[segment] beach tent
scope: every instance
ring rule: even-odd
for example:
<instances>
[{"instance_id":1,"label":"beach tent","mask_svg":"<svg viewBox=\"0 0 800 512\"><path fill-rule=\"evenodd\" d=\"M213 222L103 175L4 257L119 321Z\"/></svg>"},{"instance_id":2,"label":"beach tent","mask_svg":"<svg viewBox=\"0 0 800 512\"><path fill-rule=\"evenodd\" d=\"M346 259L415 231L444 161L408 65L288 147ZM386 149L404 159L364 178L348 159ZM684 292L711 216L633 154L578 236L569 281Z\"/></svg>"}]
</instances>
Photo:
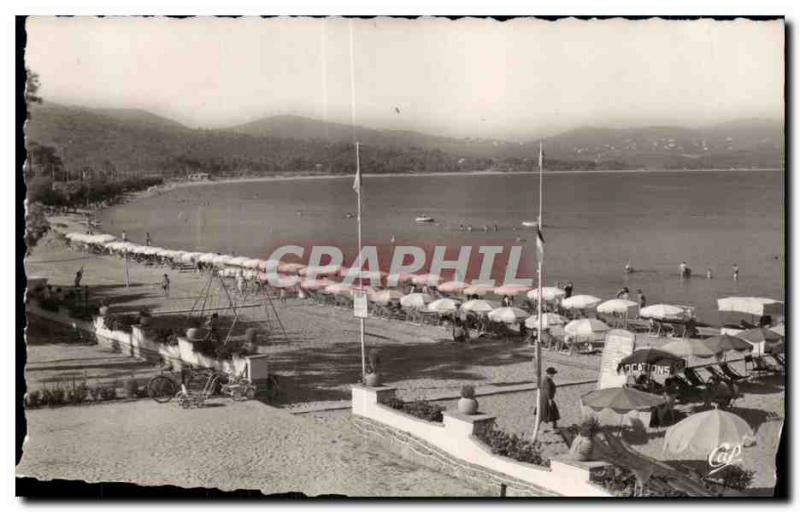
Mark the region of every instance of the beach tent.
<instances>
[{"instance_id":1,"label":"beach tent","mask_svg":"<svg viewBox=\"0 0 800 512\"><path fill-rule=\"evenodd\" d=\"M561 305L564 309L577 310L593 309L602 302L602 299L589 295L576 295L562 300Z\"/></svg>"},{"instance_id":2,"label":"beach tent","mask_svg":"<svg viewBox=\"0 0 800 512\"><path fill-rule=\"evenodd\" d=\"M543 313L542 320L542 325L544 329L549 329L555 326L565 326L569 321L568 319L555 313ZM534 315L527 318L525 322L526 327L533 329L539 329L539 319L537 315Z\"/></svg>"},{"instance_id":3,"label":"beach tent","mask_svg":"<svg viewBox=\"0 0 800 512\"><path fill-rule=\"evenodd\" d=\"M509 284L501 286L494 288L494 294L502 296L511 296L522 295L526 293L531 290L530 286L521 285L517 284Z\"/></svg>"},{"instance_id":4,"label":"beach tent","mask_svg":"<svg viewBox=\"0 0 800 512\"><path fill-rule=\"evenodd\" d=\"M470 296L472 295L483 296L490 294L494 292L494 287L487 285L471 285L463 289L463 294Z\"/></svg>"},{"instance_id":5,"label":"beach tent","mask_svg":"<svg viewBox=\"0 0 800 512\"><path fill-rule=\"evenodd\" d=\"M555 287L542 287L542 297L545 302L553 302L559 300L565 296L566 292L562 289ZM536 288L527 292L527 297L532 300L538 300L539 294L538 288Z\"/></svg>"},{"instance_id":6,"label":"beach tent","mask_svg":"<svg viewBox=\"0 0 800 512\"><path fill-rule=\"evenodd\" d=\"M424 309L428 303L432 302L433 298L431 295L422 293L411 293L404 296L400 298L400 303L403 308L414 309Z\"/></svg>"},{"instance_id":7,"label":"beach tent","mask_svg":"<svg viewBox=\"0 0 800 512\"><path fill-rule=\"evenodd\" d=\"M484 314L489 312L498 308L498 305L488 301L479 299L472 299L474 300L469 300L463 303L460 307L461 310L471 312Z\"/></svg>"},{"instance_id":8,"label":"beach tent","mask_svg":"<svg viewBox=\"0 0 800 512\"><path fill-rule=\"evenodd\" d=\"M462 291L469 286L464 282L455 280L457 281L449 281L441 284L436 287L440 292L447 293L458 293Z\"/></svg>"},{"instance_id":9,"label":"beach tent","mask_svg":"<svg viewBox=\"0 0 800 512\"><path fill-rule=\"evenodd\" d=\"M432 313L443 314L452 313L458 310L460 302L456 300L448 298L443 298L432 301L428 304L425 311Z\"/></svg>"},{"instance_id":10,"label":"beach tent","mask_svg":"<svg viewBox=\"0 0 800 512\"><path fill-rule=\"evenodd\" d=\"M639 310L639 306L638 303L628 300L622 299L612 299L601 303L597 307L597 312L605 314L614 314L632 317L635 317Z\"/></svg>"},{"instance_id":11,"label":"beach tent","mask_svg":"<svg viewBox=\"0 0 800 512\"><path fill-rule=\"evenodd\" d=\"M523 320L529 316L529 313L517 307L500 307L489 312L488 315L489 320L496 322L507 323L511 324L519 322Z\"/></svg>"},{"instance_id":12,"label":"beach tent","mask_svg":"<svg viewBox=\"0 0 800 512\"><path fill-rule=\"evenodd\" d=\"M617 369L618 372L623 371L628 374L636 374L640 373L649 374L654 371L660 374L670 374L686 366L686 361L672 353L649 347L637 349L629 355L620 360Z\"/></svg>"},{"instance_id":13,"label":"beach tent","mask_svg":"<svg viewBox=\"0 0 800 512\"><path fill-rule=\"evenodd\" d=\"M717 303L719 311L723 311L744 313L759 317L764 316L779 316L784 314L784 303L773 299L756 297L728 297L718 299Z\"/></svg>"}]
</instances>

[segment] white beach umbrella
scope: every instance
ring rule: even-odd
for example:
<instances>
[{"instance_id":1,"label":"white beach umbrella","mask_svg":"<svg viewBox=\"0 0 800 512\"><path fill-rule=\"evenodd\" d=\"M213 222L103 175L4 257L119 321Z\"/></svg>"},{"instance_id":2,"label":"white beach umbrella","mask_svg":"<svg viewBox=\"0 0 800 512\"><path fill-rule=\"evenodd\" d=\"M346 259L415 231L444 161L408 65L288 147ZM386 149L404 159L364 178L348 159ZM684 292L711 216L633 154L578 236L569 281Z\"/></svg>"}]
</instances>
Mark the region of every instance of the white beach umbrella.
<instances>
[{"instance_id":1,"label":"white beach umbrella","mask_svg":"<svg viewBox=\"0 0 800 512\"><path fill-rule=\"evenodd\" d=\"M636 316L639 306L637 302L623 299L612 299L601 303L597 306L597 310L599 313L610 314L616 314L632 316Z\"/></svg>"},{"instance_id":2,"label":"white beach umbrella","mask_svg":"<svg viewBox=\"0 0 800 512\"><path fill-rule=\"evenodd\" d=\"M447 293L458 293L462 291L469 286L464 282L455 280L457 281L449 281L438 285L437 288L440 292Z\"/></svg>"},{"instance_id":3,"label":"white beach umbrella","mask_svg":"<svg viewBox=\"0 0 800 512\"><path fill-rule=\"evenodd\" d=\"M277 270L282 273L293 274L298 273L301 269L305 268L306 265L299 263L286 263L282 262L278 264Z\"/></svg>"},{"instance_id":4,"label":"white beach umbrella","mask_svg":"<svg viewBox=\"0 0 800 512\"><path fill-rule=\"evenodd\" d=\"M403 308L412 309L424 309L428 303L432 302L433 298L431 295L422 293L411 293L404 296L400 298L400 303Z\"/></svg>"},{"instance_id":5,"label":"white beach umbrella","mask_svg":"<svg viewBox=\"0 0 800 512\"><path fill-rule=\"evenodd\" d=\"M203 253L198 257L198 261L205 264L212 264L214 260L218 255L214 253Z\"/></svg>"},{"instance_id":6,"label":"white beach umbrella","mask_svg":"<svg viewBox=\"0 0 800 512\"><path fill-rule=\"evenodd\" d=\"M602 338L606 332L610 330L610 327L600 320L594 319L579 319L569 322L564 328L565 332L581 340L592 340Z\"/></svg>"},{"instance_id":7,"label":"white beach umbrella","mask_svg":"<svg viewBox=\"0 0 800 512\"><path fill-rule=\"evenodd\" d=\"M423 285L434 286L438 285L441 281L441 277L437 274L418 274L420 275L415 275L411 278L411 282L416 285Z\"/></svg>"},{"instance_id":8,"label":"white beach umbrella","mask_svg":"<svg viewBox=\"0 0 800 512\"><path fill-rule=\"evenodd\" d=\"M490 294L494 292L494 287L487 285L471 285L463 289L463 293L466 295L471 295L484 296Z\"/></svg>"},{"instance_id":9,"label":"white beach umbrella","mask_svg":"<svg viewBox=\"0 0 800 512\"><path fill-rule=\"evenodd\" d=\"M218 267L224 267L229 265L234 258L232 255L223 254L221 255L217 255L212 261L213 264Z\"/></svg>"},{"instance_id":10,"label":"white beach umbrella","mask_svg":"<svg viewBox=\"0 0 800 512\"><path fill-rule=\"evenodd\" d=\"M394 301L399 301L404 295L400 292L396 290L387 289L383 290L377 291L368 296L370 301L380 304L387 304Z\"/></svg>"},{"instance_id":11,"label":"white beach umbrella","mask_svg":"<svg viewBox=\"0 0 800 512\"><path fill-rule=\"evenodd\" d=\"M443 314L452 313L458 310L460 302L456 300L448 298L442 298L433 301L428 304L426 308L426 311L433 313Z\"/></svg>"},{"instance_id":12,"label":"white beach umbrella","mask_svg":"<svg viewBox=\"0 0 800 512\"><path fill-rule=\"evenodd\" d=\"M352 295L352 286L344 283L334 283L325 287L322 291L323 293L335 295L349 296Z\"/></svg>"},{"instance_id":13,"label":"white beach umbrella","mask_svg":"<svg viewBox=\"0 0 800 512\"><path fill-rule=\"evenodd\" d=\"M321 290L333 283L329 280L324 278L322 279L317 279L305 280L301 281L300 285L303 289L315 291L316 290Z\"/></svg>"},{"instance_id":14,"label":"white beach umbrella","mask_svg":"<svg viewBox=\"0 0 800 512\"><path fill-rule=\"evenodd\" d=\"M542 327L548 329L555 326L565 326L569 321L568 319L555 313L543 313L542 318ZM538 316L534 315L528 317L525 322L526 327L533 329L538 329L539 325L539 321Z\"/></svg>"},{"instance_id":15,"label":"white beach umbrella","mask_svg":"<svg viewBox=\"0 0 800 512\"><path fill-rule=\"evenodd\" d=\"M401 286L406 283L411 282L414 275L404 272L399 273L387 275L387 285L392 287Z\"/></svg>"},{"instance_id":16,"label":"white beach umbrella","mask_svg":"<svg viewBox=\"0 0 800 512\"><path fill-rule=\"evenodd\" d=\"M461 306L461 310L471 312L479 313L484 314L494 310L498 308L497 305L485 300L479 299L474 299L464 302Z\"/></svg>"},{"instance_id":17,"label":"white beach umbrella","mask_svg":"<svg viewBox=\"0 0 800 512\"><path fill-rule=\"evenodd\" d=\"M342 267L335 265L324 265L322 266L307 266L298 270L298 275L303 276L312 276L315 278L329 277L338 275Z\"/></svg>"},{"instance_id":18,"label":"white beach umbrella","mask_svg":"<svg viewBox=\"0 0 800 512\"><path fill-rule=\"evenodd\" d=\"M677 306L665 304L656 304L641 309L638 315L642 318L661 320L675 320L680 321L687 318L687 313L684 308Z\"/></svg>"},{"instance_id":19,"label":"white beach umbrella","mask_svg":"<svg viewBox=\"0 0 800 512\"><path fill-rule=\"evenodd\" d=\"M489 312L488 317L491 321L514 324L528 317L529 313L517 307L500 307Z\"/></svg>"},{"instance_id":20,"label":"white beach umbrella","mask_svg":"<svg viewBox=\"0 0 800 512\"><path fill-rule=\"evenodd\" d=\"M542 287L542 297L545 302L551 302L556 301L564 297L566 293L563 289L555 287ZM527 297L532 300L538 300L539 292L538 288L534 288L527 293Z\"/></svg>"},{"instance_id":21,"label":"white beach umbrella","mask_svg":"<svg viewBox=\"0 0 800 512\"><path fill-rule=\"evenodd\" d=\"M507 284L494 288L494 292L496 295L507 296L515 296L524 294L531 290L530 286L515 284Z\"/></svg>"},{"instance_id":22,"label":"white beach umbrella","mask_svg":"<svg viewBox=\"0 0 800 512\"><path fill-rule=\"evenodd\" d=\"M103 244L111 242L117 239L116 238L116 237L112 235L108 234L99 234L94 236L94 243L99 244Z\"/></svg>"},{"instance_id":23,"label":"white beach umbrella","mask_svg":"<svg viewBox=\"0 0 800 512\"><path fill-rule=\"evenodd\" d=\"M582 310L587 309L592 309L601 303L602 299L589 295L576 295L562 300L561 306L566 309Z\"/></svg>"}]
</instances>

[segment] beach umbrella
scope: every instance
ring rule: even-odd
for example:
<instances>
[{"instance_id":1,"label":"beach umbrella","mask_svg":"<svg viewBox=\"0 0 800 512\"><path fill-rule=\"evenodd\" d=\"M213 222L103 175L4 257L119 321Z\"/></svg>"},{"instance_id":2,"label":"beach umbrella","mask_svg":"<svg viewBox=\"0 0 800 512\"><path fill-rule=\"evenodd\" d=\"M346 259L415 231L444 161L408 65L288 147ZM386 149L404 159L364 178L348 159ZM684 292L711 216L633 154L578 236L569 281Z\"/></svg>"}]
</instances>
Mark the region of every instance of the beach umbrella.
<instances>
[{"instance_id":1,"label":"beach umbrella","mask_svg":"<svg viewBox=\"0 0 800 512\"><path fill-rule=\"evenodd\" d=\"M542 318L542 327L549 329L555 326L565 326L569 321L568 319L555 313L543 313ZM539 321L538 316L534 315L527 318L525 322L526 327L533 329L539 329Z\"/></svg>"},{"instance_id":2,"label":"beach umbrella","mask_svg":"<svg viewBox=\"0 0 800 512\"><path fill-rule=\"evenodd\" d=\"M400 286L406 283L411 282L414 275L403 272L387 275L387 284L393 287Z\"/></svg>"},{"instance_id":3,"label":"beach umbrella","mask_svg":"<svg viewBox=\"0 0 800 512\"><path fill-rule=\"evenodd\" d=\"M664 450L676 454L686 453L698 456L704 459L724 445L729 447L740 446L746 447L754 444L755 439L753 431L745 420L734 414L717 408L691 415L667 429L664 439Z\"/></svg>"},{"instance_id":4,"label":"beach umbrella","mask_svg":"<svg viewBox=\"0 0 800 512\"><path fill-rule=\"evenodd\" d=\"M458 293L462 291L469 286L468 284L461 281L450 281L438 285L437 288L440 292L447 293Z\"/></svg>"},{"instance_id":5,"label":"beach umbrella","mask_svg":"<svg viewBox=\"0 0 800 512\"><path fill-rule=\"evenodd\" d=\"M410 309L424 309L428 303L432 302L433 298L431 295L422 293L411 293L404 296L400 298L400 303L402 307Z\"/></svg>"},{"instance_id":6,"label":"beach umbrella","mask_svg":"<svg viewBox=\"0 0 800 512\"><path fill-rule=\"evenodd\" d=\"M397 290L388 290L384 290L376 291L369 296L369 300L376 303L381 304L387 304L394 301L399 301L404 295Z\"/></svg>"},{"instance_id":7,"label":"beach umbrella","mask_svg":"<svg viewBox=\"0 0 800 512\"><path fill-rule=\"evenodd\" d=\"M322 279L310 279L304 280L300 283L300 287L306 290L315 291L321 290L333 283L329 280L324 278Z\"/></svg>"},{"instance_id":8,"label":"beach umbrella","mask_svg":"<svg viewBox=\"0 0 800 512\"><path fill-rule=\"evenodd\" d=\"M582 310L587 309L592 309L601 303L602 299L589 295L577 295L562 299L561 306L566 309Z\"/></svg>"},{"instance_id":9,"label":"beach umbrella","mask_svg":"<svg viewBox=\"0 0 800 512\"><path fill-rule=\"evenodd\" d=\"M280 272L290 274L294 274L298 273L301 269L305 268L306 265L299 263L286 263L280 262L277 267L277 270Z\"/></svg>"},{"instance_id":10,"label":"beach umbrella","mask_svg":"<svg viewBox=\"0 0 800 512\"><path fill-rule=\"evenodd\" d=\"M717 348L723 352L731 350L740 351L748 351L753 349L753 345L741 338L736 336L725 335L715 336L703 340L703 343L711 347Z\"/></svg>"},{"instance_id":11,"label":"beach umbrella","mask_svg":"<svg viewBox=\"0 0 800 512\"><path fill-rule=\"evenodd\" d=\"M660 373L670 374L673 371L685 367L685 360L672 353L650 347L635 350L631 354L620 360L616 371L624 370L626 373L637 372L641 372L648 373L654 369Z\"/></svg>"},{"instance_id":12,"label":"beach umbrella","mask_svg":"<svg viewBox=\"0 0 800 512\"><path fill-rule=\"evenodd\" d=\"M750 329L737 334L736 336L754 344L765 343L776 343L780 341L782 337L778 334L771 330L763 327Z\"/></svg>"},{"instance_id":13,"label":"beach umbrella","mask_svg":"<svg viewBox=\"0 0 800 512\"><path fill-rule=\"evenodd\" d=\"M720 354L723 352L722 348L711 344L707 344L703 341L698 339L687 339L676 339L671 341L660 347L661 350L675 354L676 356L685 358L691 356L702 358L712 357Z\"/></svg>"},{"instance_id":14,"label":"beach umbrella","mask_svg":"<svg viewBox=\"0 0 800 512\"><path fill-rule=\"evenodd\" d=\"M203 253L199 256L198 261L205 264L212 264L214 259L218 256L217 254L213 253Z\"/></svg>"},{"instance_id":15,"label":"beach umbrella","mask_svg":"<svg viewBox=\"0 0 800 512\"><path fill-rule=\"evenodd\" d=\"M103 244L111 242L117 239L116 238L116 237L112 235L108 234L99 234L94 236L94 243L99 244Z\"/></svg>"},{"instance_id":16,"label":"beach umbrella","mask_svg":"<svg viewBox=\"0 0 800 512\"><path fill-rule=\"evenodd\" d=\"M322 291L323 293L335 295L349 296L352 295L352 286L348 284L342 283L334 283L325 287Z\"/></svg>"},{"instance_id":17,"label":"beach umbrella","mask_svg":"<svg viewBox=\"0 0 800 512\"><path fill-rule=\"evenodd\" d=\"M335 265L328 265L326 266L308 266L301 268L297 271L298 275L305 277L308 276L314 276L315 278L319 278L339 275L342 267Z\"/></svg>"},{"instance_id":18,"label":"beach umbrella","mask_svg":"<svg viewBox=\"0 0 800 512\"><path fill-rule=\"evenodd\" d=\"M229 265L234 258L232 255L228 255L222 254L224 255L217 255L212 261L213 264L218 267L223 267Z\"/></svg>"},{"instance_id":19,"label":"beach umbrella","mask_svg":"<svg viewBox=\"0 0 800 512\"><path fill-rule=\"evenodd\" d=\"M436 286L441 281L441 277L437 274L422 274L418 275L414 275L411 279L411 282L416 285L421 285Z\"/></svg>"},{"instance_id":20,"label":"beach umbrella","mask_svg":"<svg viewBox=\"0 0 800 512\"><path fill-rule=\"evenodd\" d=\"M597 307L597 312L605 314L615 314L631 316L635 316L639 309L638 303L629 300L621 299L612 299L601 303Z\"/></svg>"},{"instance_id":21,"label":"beach umbrella","mask_svg":"<svg viewBox=\"0 0 800 512\"><path fill-rule=\"evenodd\" d=\"M779 315L784 314L784 303L773 299L757 297L727 297L718 299L717 302L719 311L729 311L749 314L754 316Z\"/></svg>"},{"instance_id":22,"label":"beach umbrella","mask_svg":"<svg viewBox=\"0 0 800 512\"><path fill-rule=\"evenodd\" d=\"M531 287L517 284L508 284L494 288L494 292L496 295L507 296L515 296L524 294L531 290Z\"/></svg>"},{"instance_id":23,"label":"beach umbrella","mask_svg":"<svg viewBox=\"0 0 800 512\"><path fill-rule=\"evenodd\" d=\"M556 301L564 297L566 293L563 289L555 287L542 287L542 297L545 302L551 302ZM527 292L527 297L532 300L538 300L539 294L538 288L536 288Z\"/></svg>"},{"instance_id":24,"label":"beach umbrella","mask_svg":"<svg viewBox=\"0 0 800 512\"><path fill-rule=\"evenodd\" d=\"M243 264L250 260L250 258L243 256L237 256L239 257L234 257L227 263L230 265L244 268L246 266Z\"/></svg>"},{"instance_id":25,"label":"beach umbrella","mask_svg":"<svg viewBox=\"0 0 800 512\"><path fill-rule=\"evenodd\" d=\"M566 333L578 339L595 339L602 338L604 335L610 328L607 324L597 319L578 319L570 322L565 325L564 329Z\"/></svg>"},{"instance_id":26,"label":"beach umbrella","mask_svg":"<svg viewBox=\"0 0 800 512\"><path fill-rule=\"evenodd\" d=\"M632 388L620 387L612 387L592 391L582 396L580 400L583 405L597 411L609 409L619 414L624 414L634 410L647 410L664 403L666 399L660 396L640 391Z\"/></svg>"},{"instance_id":27,"label":"beach umbrella","mask_svg":"<svg viewBox=\"0 0 800 512\"><path fill-rule=\"evenodd\" d=\"M638 315L642 318L645 318L659 320L666 320L681 321L686 319L687 315L686 311L684 308L677 306L665 304L656 304L641 309Z\"/></svg>"},{"instance_id":28,"label":"beach umbrella","mask_svg":"<svg viewBox=\"0 0 800 512\"><path fill-rule=\"evenodd\" d=\"M494 322L499 322L511 324L516 323L527 318L529 313L517 307L501 307L488 312L488 319Z\"/></svg>"},{"instance_id":29,"label":"beach umbrella","mask_svg":"<svg viewBox=\"0 0 800 512\"><path fill-rule=\"evenodd\" d=\"M470 312L479 313L487 313L497 308L497 306L488 301L479 299L474 299L464 302L461 306L461 310Z\"/></svg>"},{"instance_id":30,"label":"beach umbrella","mask_svg":"<svg viewBox=\"0 0 800 512\"><path fill-rule=\"evenodd\" d=\"M481 296L481 297L491 293L494 291L494 287L487 285L471 285L463 289L463 294L470 296L473 295Z\"/></svg>"},{"instance_id":31,"label":"beach umbrella","mask_svg":"<svg viewBox=\"0 0 800 512\"><path fill-rule=\"evenodd\" d=\"M427 312L442 314L452 313L458 310L460 303L454 299L446 298L442 298L433 301L428 304L426 308Z\"/></svg>"},{"instance_id":32,"label":"beach umbrella","mask_svg":"<svg viewBox=\"0 0 800 512\"><path fill-rule=\"evenodd\" d=\"M293 275L275 274L270 280L270 274L261 272L257 277L260 282L265 282L271 286L282 288L288 288L297 285L300 280L298 276Z\"/></svg>"}]
</instances>

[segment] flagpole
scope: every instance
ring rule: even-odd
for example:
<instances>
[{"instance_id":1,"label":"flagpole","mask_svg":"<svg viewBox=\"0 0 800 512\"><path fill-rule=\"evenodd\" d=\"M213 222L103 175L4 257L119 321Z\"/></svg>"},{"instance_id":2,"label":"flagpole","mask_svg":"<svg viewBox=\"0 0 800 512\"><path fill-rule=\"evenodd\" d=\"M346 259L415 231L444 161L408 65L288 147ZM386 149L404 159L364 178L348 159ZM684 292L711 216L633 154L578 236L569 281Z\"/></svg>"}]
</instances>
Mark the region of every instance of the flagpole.
<instances>
[{"instance_id":1,"label":"flagpole","mask_svg":"<svg viewBox=\"0 0 800 512\"><path fill-rule=\"evenodd\" d=\"M537 401L535 423L531 441L536 441L541 421L541 399L542 377L541 344L543 332L543 328L542 305L543 301L542 294L542 271L544 251L538 251L538 245L540 242L540 234L542 230L542 204L543 192L542 182L543 172L542 143L540 140L539 155L539 211L537 225L537 248L538 270L538 293L537 302L538 324L538 333L535 348L536 376L537 387L536 398Z\"/></svg>"},{"instance_id":2,"label":"flagpole","mask_svg":"<svg viewBox=\"0 0 800 512\"><path fill-rule=\"evenodd\" d=\"M359 289L363 289L363 283L361 277L361 273L363 264L362 257L362 210L361 187L360 161L359 148L360 144L357 140L355 143L356 149L356 174L358 182L357 199L357 221L358 241L359 283ZM359 317L360 329L361 361L362 363L362 378L366 373L365 340L365 318Z\"/></svg>"}]
</instances>

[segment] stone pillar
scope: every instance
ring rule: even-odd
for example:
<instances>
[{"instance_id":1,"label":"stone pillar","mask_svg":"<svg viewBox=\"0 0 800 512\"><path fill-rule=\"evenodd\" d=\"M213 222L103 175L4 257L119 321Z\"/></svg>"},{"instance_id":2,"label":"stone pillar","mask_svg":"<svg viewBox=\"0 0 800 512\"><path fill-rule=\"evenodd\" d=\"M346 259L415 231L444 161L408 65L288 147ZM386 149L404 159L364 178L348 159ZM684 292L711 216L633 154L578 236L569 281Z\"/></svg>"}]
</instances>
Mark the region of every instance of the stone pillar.
<instances>
[{"instance_id":1,"label":"stone pillar","mask_svg":"<svg viewBox=\"0 0 800 512\"><path fill-rule=\"evenodd\" d=\"M369 416L367 409L369 406L381 403L385 403L390 399L394 397L396 392L396 388L388 386L371 387L360 384L352 385L352 410L354 414L365 416Z\"/></svg>"},{"instance_id":2,"label":"stone pillar","mask_svg":"<svg viewBox=\"0 0 800 512\"><path fill-rule=\"evenodd\" d=\"M445 428L448 432L452 432L454 436L463 437L467 437L485 432L493 427L496 417L486 414L480 413L472 415L468 415L455 411L444 411L443 416L444 424Z\"/></svg>"}]
</instances>

